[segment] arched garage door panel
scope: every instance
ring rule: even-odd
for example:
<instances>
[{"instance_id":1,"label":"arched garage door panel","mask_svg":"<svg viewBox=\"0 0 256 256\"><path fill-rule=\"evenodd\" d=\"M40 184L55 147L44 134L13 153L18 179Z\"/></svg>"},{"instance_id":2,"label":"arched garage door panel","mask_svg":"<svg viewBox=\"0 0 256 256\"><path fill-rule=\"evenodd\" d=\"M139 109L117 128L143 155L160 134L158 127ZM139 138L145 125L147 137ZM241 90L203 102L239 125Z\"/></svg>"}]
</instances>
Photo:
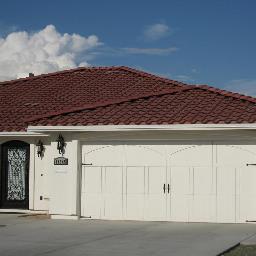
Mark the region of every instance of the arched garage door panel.
<instances>
[{"instance_id":1,"label":"arched garage door panel","mask_svg":"<svg viewBox=\"0 0 256 256\"><path fill-rule=\"evenodd\" d=\"M232 223L236 222L236 169L232 167L226 167L217 167L213 169L216 170L217 179L216 188L217 186L216 201L216 221L219 222L228 223Z\"/></svg>"},{"instance_id":2,"label":"arched garage door panel","mask_svg":"<svg viewBox=\"0 0 256 256\"><path fill-rule=\"evenodd\" d=\"M170 182L171 186L170 203L170 220L179 221L184 221L197 222L201 221L206 222L216 222L215 218L216 214L215 210L216 198L216 191L215 186L216 182L214 172L212 167L213 157L213 152L212 145L209 141L201 144L193 144L167 145L167 154L168 166L170 166Z\"/></svg>"},{"instance_id":3,"label":"arched garage door panel","mask_svg":"<svg viewBox=\"0 0 256 256\"><path fill-rule=\"evenodd\" d=\"M103 197L102 190L102 167L88 167L82 169L82 176L81 197L81 212L82 216L89 218L94 218L99 219L103 217L102 212Z\"/></svg>"},{"instance_id":4,"label":"arched garage door panel","mask_svg":"<svg viewBox=\"0 0 256 256\"><path fill-rule=\"evenodd\" d=\"M177 167L171 167L170 170L171 177L170 178L171 189L170 200L170 219L174 221L183 221L188 222L189 220L189 199L190 201L193 190L192 192L192 183L190 182L191 178L192 172L189 167L179 167L175 166Z\"/></svg>"},{"instance_id":5,"label":"arched garage door panel","mask_svg":"<svg viewBox=\"0 0 256 256\"><path fill-rule=\"evenodd\" d=\"M128 219L141 220L145 219L154 220L162 220L166 218L166 196L163 197L163 185L166 181L165 151L161 145L92 145L83 145L83 162L87 164L82 167L82 186L81 215L86 217L110 219ZM92 203L95 198L95 204ZM87 186L88 182L91 186Z\"/></svg>"},{"instance_id":6,"label":"arched garage door panel","mask_svg":"<svg viewBox=\"0 0 256 256\"><path fill-rule=\"evenodd\" d=\"M255 162L255 146L246 143L239 145L229 145L231 144L205 142L200 144L192 143L176 143L165 145L156 142L140 144L136 142L100 145L96 143L83 146L83 162L92 165L83 167L82 176L82 190L81 215L86 217L110 219L164 220L194 222L244 222L248 220L254 220L256 215L254 199L256 194L253 183L256 167L247 167L246 163Z\"/></svg>"},{"instance_id":7,"label":"arched garage door panel","mask_svg":"<svg viewBox=\"0 0 256 256\"><path fill-rule=\"evenodd\" d=\"M167 201L167 185L165 188L165 193L164 190L164 184L166 184L166 167L164 166L148 166L146 174L146 182L147 190L145 194L145 210L144 219L149 220L165 220L167 217L167 206L168 208Z\"/></svg>"},{"instance_id":8,"label":"arched garage door panel","mask_svg":"<svg viewBox=\"0 0 256 256\"><path fill-rule=\"evenodd\" d=\"M256 206L255 202L256 190L255 184L256 172L256 166L247 166L247 164L256 163L256 147L252 142L248 141L246 142L233 144L225 144L222 142L216 142L214 148L214 170L216 170L217 182L217 189L216 194L217 202L216 213L218 222L244 222L253 220L254 222L256 219Z\"/></svg>"},{"instance_id":9,"label":"arched garage door panel","mask_svg":"<svg viewBox=\"0 0 256 256\"><path fill-rule=\"evenodd\" d=\"M189 201L189 222L199 222L201 221L206 222L215 222L215 206L216 200L215 202L214 175L211 166L206 166L204 167L190 167L192 171L191 172L192 194Z\"/></svg>"},{"instance_id":10,"label":"arched garage door panel","mask_svg":"<svg viewBox=\"0 0 256 256\"><path fill-rule=\"evenodd\" d=\"M237 218L238 222L251 221L256 221L256 184L255 186L256 180L256 166L247 166L249 167L244 167L237 170L238 181L237 188L236 205L237 203Z\"/></svg>"}]
</instances>

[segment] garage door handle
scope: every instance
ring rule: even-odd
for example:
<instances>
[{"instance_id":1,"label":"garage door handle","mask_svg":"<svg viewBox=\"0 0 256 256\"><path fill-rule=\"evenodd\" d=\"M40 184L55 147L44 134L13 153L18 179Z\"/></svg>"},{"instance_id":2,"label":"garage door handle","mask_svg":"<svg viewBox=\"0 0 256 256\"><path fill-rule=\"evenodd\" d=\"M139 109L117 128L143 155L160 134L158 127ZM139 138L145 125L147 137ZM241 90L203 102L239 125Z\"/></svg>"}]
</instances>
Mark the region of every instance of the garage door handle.
<instances>
[{"instance_id":1,"label":"garage door handle","mask_svg":"<svg viewBox=\"0 0 256 256\"><path fill-rule=\"evenodd\" d=\"M246 166L255 166L256 164L248 164L247 162Z\"/></svg>"},{"instance_id":2,"label":"garage door handle","mask_svg":"<svg viewBox=\"0 0 256 256\"><path fill-rule=\"evenodd\" d=\"M169 183L167 187L169 187L167 189L169 195L170 190L170 186Z\"/></svg>"},{"instance_id":3,"label":"garage door handle","mask_svg":"<svg viewBox=\"0 0 256 256\"><path fill-rule=\"evenodd\" d=\"M165 194L166 185L165 183L163 186L163 190Z\"/></svg>"}]
</instances>

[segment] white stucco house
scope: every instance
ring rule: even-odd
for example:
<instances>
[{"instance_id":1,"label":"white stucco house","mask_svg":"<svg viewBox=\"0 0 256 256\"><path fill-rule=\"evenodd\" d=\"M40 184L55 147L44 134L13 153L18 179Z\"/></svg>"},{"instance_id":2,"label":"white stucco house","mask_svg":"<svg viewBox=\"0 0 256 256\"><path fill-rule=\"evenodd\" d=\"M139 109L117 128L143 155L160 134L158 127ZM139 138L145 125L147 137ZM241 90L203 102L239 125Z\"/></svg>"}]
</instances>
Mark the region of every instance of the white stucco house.
<instances>
[{"instance_id":1,"label":"white stucco house","mask_svg":"<svg viewBox=\"0 0 256 256\"><path fill-rule=\"evenodd\" d=\"M188 85L126 67L106 67L102 68L81 68L9 81L0 83L0 164L0 211L11 209L25 209L33 211L46 211L54 218L65 218L76 219L81 218L127 220L150 220L196 222L242 223L256 220L256 99L254 98L202 85Z\"/></svg>"}]
</instances>

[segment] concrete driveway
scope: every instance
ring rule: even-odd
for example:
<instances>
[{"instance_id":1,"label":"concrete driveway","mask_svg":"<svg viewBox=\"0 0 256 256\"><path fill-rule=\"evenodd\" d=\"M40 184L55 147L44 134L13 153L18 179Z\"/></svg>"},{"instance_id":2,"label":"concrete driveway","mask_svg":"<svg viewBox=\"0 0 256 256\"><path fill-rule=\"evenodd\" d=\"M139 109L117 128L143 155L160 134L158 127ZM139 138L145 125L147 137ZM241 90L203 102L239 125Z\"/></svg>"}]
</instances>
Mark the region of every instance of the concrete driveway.
<instances>
[{"instance_id":1,"label":"concrete driveway","mask_svg":"<svg viewBox=\"0 0 256 256\"><path fill-rule=\"evenodd\" d=\"M179 223L157 222L113 221L79 220L81 221L38 219L30 217L19 217L15 215L0 214L0 256L37 256L42 255L53 256L88 256L86 255L109 256L158 255L187 256L206 256L217 255L228 248L249 237L256 233L256 224L195 224Z\"/></svg>"}]
</instances>

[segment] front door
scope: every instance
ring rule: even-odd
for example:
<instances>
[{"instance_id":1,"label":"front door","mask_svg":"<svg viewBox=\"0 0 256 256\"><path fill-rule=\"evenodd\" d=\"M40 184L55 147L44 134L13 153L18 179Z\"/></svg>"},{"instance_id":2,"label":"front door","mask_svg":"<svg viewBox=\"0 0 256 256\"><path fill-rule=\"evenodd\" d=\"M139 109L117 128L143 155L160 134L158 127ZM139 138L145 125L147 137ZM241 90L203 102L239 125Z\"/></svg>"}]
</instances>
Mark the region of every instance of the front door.
<instances>
[{"instance_id":1,"label":"front door","mask_svg":"<svg viewBox=\"0 0 256 256\"><path fill-rule=\"evenodd\" d=\"M29 144L19 141L10 141L2 145L1 162L1 208L28 209L29 189L28 185L29 175Z\"/></svg>"}]
</instances>

